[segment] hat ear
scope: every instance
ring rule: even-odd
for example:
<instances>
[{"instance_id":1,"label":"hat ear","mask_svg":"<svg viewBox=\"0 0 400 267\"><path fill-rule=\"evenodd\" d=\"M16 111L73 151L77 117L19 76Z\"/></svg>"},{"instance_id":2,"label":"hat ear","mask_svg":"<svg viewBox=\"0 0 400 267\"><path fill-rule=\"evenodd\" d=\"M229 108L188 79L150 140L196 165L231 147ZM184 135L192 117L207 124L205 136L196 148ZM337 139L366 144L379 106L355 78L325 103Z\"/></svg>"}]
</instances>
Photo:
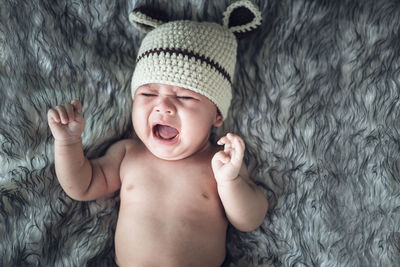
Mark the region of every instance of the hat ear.
<instances>
[{"instance_id":1,"label":"hat ear","mask_svg":"<svg viewBox=\"0 0 400 267\"><path fill-rule=\"evenodd\" d=\"M242 0L234 3L228 6L226 10L223 14L223 25L228 28L231 32L235 34L238 39L246 37L258 29L261 24L262 20L261 13L258 7L249 0Z\"/></svg>"},{"instance_id":2,"label":"hat ear","mask_svg":"<svg viewBox=\"0 0 400 267\"><path fill-rule=\"evenodd\" d=\"M149 7L145 6L141 7L139 7L134 9L129 15L129 20L135 27L141 31L146 33L159 26L169 21L168 17L163 11Z\"/></svg>"}]
</instances>

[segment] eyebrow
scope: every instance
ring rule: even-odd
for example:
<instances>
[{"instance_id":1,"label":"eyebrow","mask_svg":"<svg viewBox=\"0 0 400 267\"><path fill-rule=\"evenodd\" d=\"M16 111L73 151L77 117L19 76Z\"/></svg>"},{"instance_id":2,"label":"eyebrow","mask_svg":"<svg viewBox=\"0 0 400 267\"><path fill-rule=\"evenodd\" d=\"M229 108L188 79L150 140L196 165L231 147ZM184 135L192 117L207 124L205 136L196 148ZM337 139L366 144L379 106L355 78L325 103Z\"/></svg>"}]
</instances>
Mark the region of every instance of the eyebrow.
<instances>
[{"instance_id":1,"label":"eyebrow","mask_svg":"<svg viewBox=\"0 0 400 267\"><path fill-rule=\"evenodd\" d=\"M149 86L144 86L143 88L143 86L139 88L138 91L144 91L142 90L153 91L158 91L158 90Z\"/></svg>"}]
</instances>

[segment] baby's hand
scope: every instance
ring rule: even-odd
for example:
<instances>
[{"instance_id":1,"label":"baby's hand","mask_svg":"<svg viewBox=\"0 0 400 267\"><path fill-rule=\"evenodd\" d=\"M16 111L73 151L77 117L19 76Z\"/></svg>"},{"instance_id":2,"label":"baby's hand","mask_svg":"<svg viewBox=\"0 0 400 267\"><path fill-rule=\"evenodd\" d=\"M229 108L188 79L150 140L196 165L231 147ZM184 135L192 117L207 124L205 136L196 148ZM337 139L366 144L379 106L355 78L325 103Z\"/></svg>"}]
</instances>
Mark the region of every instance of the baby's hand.
<instances>
[{"instance_id":1,"label":"baby's hand","mask_svg":"<svg viewBox=\"0 0 400 267\"><path fill-rule=\"evenodd\" d=\"M81 113L82 109L81 104L79 100L75 100L70 103L67 103L63 105L58 105L57 107L49 109L47 116L48 116L48 123L55 140L64 144L72 144L80 141L81 135L84 129L85 125L85 121Z\"/></svg>"},{"instance_id":2,"label":"baby's hand","mask_svg":"<svg viewBox=\"0 0 400 267\"><path fill-rule=\"evenodd\" d=\"M235 180L238 176L241 168L243 159L245 146L243 140L238 136L229 132L228 134L220 139L217 143L219 145L224 145L224 150L217 152L214 156L212 160L212 168L216 179L218 183Z\"/></svg>"}]
</instances>

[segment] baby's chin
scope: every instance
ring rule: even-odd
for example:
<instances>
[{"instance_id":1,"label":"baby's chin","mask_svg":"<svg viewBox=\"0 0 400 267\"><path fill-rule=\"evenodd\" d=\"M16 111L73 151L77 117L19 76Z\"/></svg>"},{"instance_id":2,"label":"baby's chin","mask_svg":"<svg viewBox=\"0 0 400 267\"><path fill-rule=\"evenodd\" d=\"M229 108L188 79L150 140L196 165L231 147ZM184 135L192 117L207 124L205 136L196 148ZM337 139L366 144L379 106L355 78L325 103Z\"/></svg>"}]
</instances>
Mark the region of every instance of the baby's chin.
<instances>
[{"instance_id":1,"label":"baby's chin","mask_svg":"<svg viewBox=\"0 0 400 267\"><path fill-rule=\"evenodd\" d=\"M176 161L184 159L190 156L190 154L176 153L169 153L156 151L152 151L151 149L148 150L156 157L163 160L170 161Z\"/></svg>"},{"instance_id":2,"label":"baby's chin","mask_svg":"<svg viewBox=\"0 0 400 267\"><path fill-rule=\"evenodd\" d=\"M164 147L164 148L156 146L154 147L148 147L148 150L156 157L163 160L172 161L182 160L190 157L193 156L198 153L205 150L207 148L203 147L191 146L183 147L175 146L177 147L172 147L169 149Z\"/></svg>"}]
</instances>

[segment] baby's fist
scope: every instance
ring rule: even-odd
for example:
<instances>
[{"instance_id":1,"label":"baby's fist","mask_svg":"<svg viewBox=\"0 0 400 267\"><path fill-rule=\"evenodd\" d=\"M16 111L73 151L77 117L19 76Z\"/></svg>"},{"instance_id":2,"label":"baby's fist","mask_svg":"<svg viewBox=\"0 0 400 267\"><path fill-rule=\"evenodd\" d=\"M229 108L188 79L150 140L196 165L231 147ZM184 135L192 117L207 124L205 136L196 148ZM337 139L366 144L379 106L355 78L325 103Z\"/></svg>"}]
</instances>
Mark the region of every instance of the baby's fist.
<instances>
[{"instance_id":1,"label":"baby's fist","mask_svg":"<svg viewBox=\"0 0 400 267\"><path fill-rule=\"evenodd\" d=\"M229 132L227 135L223 137L218 141L218 145L224 145L224 150L216 153L212 159L212 167L217 183L219 183L227 181L231 181L237 178L242 164L244 153L245 146L243 140L238 136Z\"/></svg>"},{"instance_id":2,"label":"baby's fist","mask_svg":"<svg viewBox=\"0 0 400 267\"><path fill-rule=\"evenodd\" d=\"M84 129L85 125L85 121L82 115L82 108L81 104L79 100L75 100L70 103L67 103L63 105L59 105L54 108L49 109L47 114L49 127L56 141L65 144L72 144L80 141L81 135Z\"/></svg>"}]
</instances>

